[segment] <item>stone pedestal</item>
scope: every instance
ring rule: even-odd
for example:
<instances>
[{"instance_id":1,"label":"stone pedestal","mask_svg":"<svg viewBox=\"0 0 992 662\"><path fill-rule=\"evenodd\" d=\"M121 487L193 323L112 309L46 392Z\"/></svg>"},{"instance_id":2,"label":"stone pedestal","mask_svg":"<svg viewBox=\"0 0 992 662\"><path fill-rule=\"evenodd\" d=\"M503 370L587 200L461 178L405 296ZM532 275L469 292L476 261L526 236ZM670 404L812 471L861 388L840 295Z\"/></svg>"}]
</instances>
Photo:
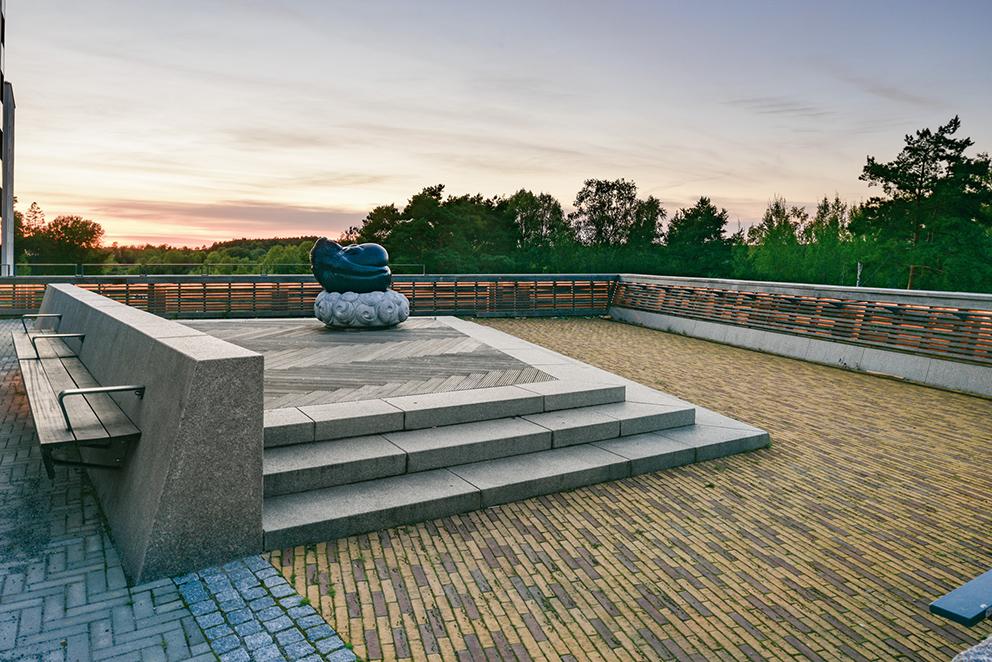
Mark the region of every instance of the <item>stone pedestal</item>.
<instances>
[{"instance_id":1,"label":"stone pedestal","mask_svg":"<svg viewBox=\"0 0 992 662\"><path fill-rule=\"evenodd\" d=\"M383 328L397 325L409 317L409 301L404 295L394 290L363 293L347 292L342 293L321 291L315 300L314 311L316 318L329 327L338 328Z\"/></svg>"}]
</instances>

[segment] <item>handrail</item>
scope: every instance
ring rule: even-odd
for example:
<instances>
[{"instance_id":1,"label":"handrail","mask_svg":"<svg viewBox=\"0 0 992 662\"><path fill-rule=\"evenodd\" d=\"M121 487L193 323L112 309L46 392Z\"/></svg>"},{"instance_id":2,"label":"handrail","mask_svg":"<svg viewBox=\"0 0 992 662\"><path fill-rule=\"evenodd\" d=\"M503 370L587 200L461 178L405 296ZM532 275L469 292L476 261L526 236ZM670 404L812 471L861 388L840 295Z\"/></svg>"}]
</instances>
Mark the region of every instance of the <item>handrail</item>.
<instances>
[{"instance_id":1,"label":"handrail","mask_svg":"<svg viewBox=\"0 0 992 662\"><path fill-rule=\"evenodd\" d=\"M76 395L84 395L116 392L133 391L139 399L143 399L145 390L145 386L141 385L123 385L119 386L108 386L65 389L59 392L58 396L58 401L67 429L71 432L73 431L64 402L65 397Z\"/></svg>"},{"instance_id":2,"label":"handrail","mask_svg":"<svg viewBox=\"0 0 992 662\"><path fill-rule=\"evenodd\" d=\"M61 323L62 313L38 313L36 314L25 314L21 316L22 326L26 335L28 331L26 323L27 319L50 318L58 318ZM56 329L57 331L58 326L57 324Z\"/></svg>"},{"instance_id":3,"label":"handrail","mask_svg":"<svg viewBox=\"0 0 992 662\"><path fill-rule=\"evenodd\" d=\"M40 339L67 338L79 338L81 343L84 342L85 334L79 333L57 333L53 334L38 334L30 337L32 346L36 354L36 358L40 358L38 351L36 342Z\"/></svg>"}]
</instances>

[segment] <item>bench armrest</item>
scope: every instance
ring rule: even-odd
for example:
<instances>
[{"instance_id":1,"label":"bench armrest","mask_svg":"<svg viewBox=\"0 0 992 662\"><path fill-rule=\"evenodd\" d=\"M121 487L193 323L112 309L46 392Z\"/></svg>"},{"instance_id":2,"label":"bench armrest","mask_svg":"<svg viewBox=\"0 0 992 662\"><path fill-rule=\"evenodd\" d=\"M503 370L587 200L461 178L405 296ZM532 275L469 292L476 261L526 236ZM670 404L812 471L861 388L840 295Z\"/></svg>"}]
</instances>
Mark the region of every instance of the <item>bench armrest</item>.
<instances>
[{"instance_id":1,"label":"bench armrest","mask_svg":"<svg viewBox=\"0 0 992 662\"><path fill-rule=\"evenodd\" d=\"M54 334L39 334L30 337L32 346L35 350L36 358L40 358L37 348L36 340L43 339L68 338L79 338L82 343L86 334L78 333L56 333Z\"/></svg>"},{"instance_id":2,"label":"bench armrest","mask_svg":"<svg viewBox=\"0 0 992 662\"><path fill-rule=\"evenodd\" d=\"M64 403L64 399L69 396L131 391L140 399L144 396L145 386L141 385L122 385L120 386L108 386L65 389L59 392L57 397L59 406L68 430L72 431L71 423Z\"/></svg>"},{"instance_id":3,"label":"bench armrest","mask_svg":"<svg viewBox=\"0 0 992 662\"><path fill-rule=\"evenodd\" d=\"M25 314L21 316L22 326L25 332L28 333L26 322L27 319L50 318L58 318L61 323L62 313L39 313L37 314ZM56 328L57 331L58 324Z\"/></svg>"}]
</instances>

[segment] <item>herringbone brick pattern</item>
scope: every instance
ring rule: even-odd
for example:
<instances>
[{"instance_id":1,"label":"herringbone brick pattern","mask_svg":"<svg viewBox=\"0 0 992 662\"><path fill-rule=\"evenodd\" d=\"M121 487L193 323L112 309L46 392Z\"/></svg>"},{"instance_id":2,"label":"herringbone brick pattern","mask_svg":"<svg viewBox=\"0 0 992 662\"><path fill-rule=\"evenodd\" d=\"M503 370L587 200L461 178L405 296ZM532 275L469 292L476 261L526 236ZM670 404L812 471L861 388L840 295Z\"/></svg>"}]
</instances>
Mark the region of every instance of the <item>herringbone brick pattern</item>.
<instances>
[{"instance_id":1,"label":"herringbone brick pattern","mask_svg":"<svg viewBox=\"0 0 992 662\"><path fill-rule=\"evenodd\" d=\"M495 327L771 431L772 448L417 525L272 553L270 558L363 657L375 659L844 659L946 659L992 632L989 622L969 630L927 614L929 601L992 566L989 452L992 447L992 402L596 319L489 321Z\"/></svg>"},{"instance_id":2,"label":"herringbone brick pattern","mask_svg":"<svg viewBox=\"0 0 992 662\"><path fill-rule=\"evenodd\" d=\"M215 659L209 646L171 579L128 587L118 556L109 538L92 488L78 470L57 469L55 481L49 481L42 470L40 452L33 438L30 415L10 341L10 331L18 321L0 321L0 527L0 660L129 660L162 660Z\"/></svg>"}]
</instances>

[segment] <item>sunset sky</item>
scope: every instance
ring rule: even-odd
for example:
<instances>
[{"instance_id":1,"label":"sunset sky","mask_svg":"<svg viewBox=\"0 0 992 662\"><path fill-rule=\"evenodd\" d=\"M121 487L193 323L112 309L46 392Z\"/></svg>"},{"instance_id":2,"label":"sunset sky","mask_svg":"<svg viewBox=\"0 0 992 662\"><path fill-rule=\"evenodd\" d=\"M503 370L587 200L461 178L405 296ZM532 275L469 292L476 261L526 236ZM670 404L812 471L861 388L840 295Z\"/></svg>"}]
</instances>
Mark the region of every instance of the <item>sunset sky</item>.
<instances>
[{"instance_id":1,"label":"sunset sky","mask_svg":"<svg viewBox=\"0 0 992 662\"><path fill-rule=\"evenodd\" d=\"M5 67L17 99L16 193L22 210L36 200L49 217L74 212L103 223L109 242L199 245L230 238L338 233L379 203L401 203L424 186L444 182L449 193L509 194L522 187L554 193L568 208L584 178L630 178L672 210L706 194L746 225L758 217L773 194L807 205L826 194L860 201L869 191L857 179L868 153L889 160L899 151L903 134L959 116L980 151L992 151L992 1L810 2L332 2L324 0L9 0Z\"/></svg>"}]
</instances>

